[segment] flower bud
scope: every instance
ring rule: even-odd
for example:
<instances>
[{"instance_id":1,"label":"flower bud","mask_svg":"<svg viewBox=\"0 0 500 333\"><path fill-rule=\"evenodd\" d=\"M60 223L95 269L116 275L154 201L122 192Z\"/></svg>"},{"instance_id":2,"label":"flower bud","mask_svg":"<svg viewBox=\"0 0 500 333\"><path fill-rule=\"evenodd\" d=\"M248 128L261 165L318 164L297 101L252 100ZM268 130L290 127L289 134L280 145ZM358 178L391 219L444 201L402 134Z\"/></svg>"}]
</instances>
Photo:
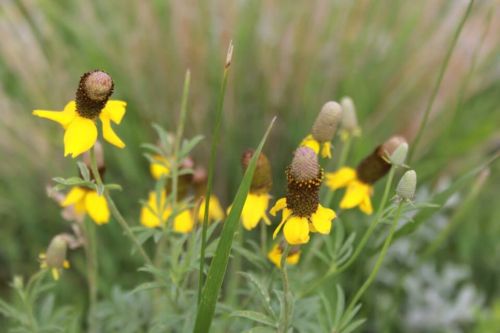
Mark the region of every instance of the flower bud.
<instances>
[{"instance_id":1,"label":"flower bud","mask_svg":"<svg viewBox=\"0 0 500 333\"><path fill-rule=\"evenodd\" d=\"M397 186L396 191L397 195L402 199L408 200L412 200L414 197L416 188L417 176L415 171L413 170L409 170L404 173L399 182Z\"/></svg>"},{"instance_id":2,"label":"flower bud","mask_svg":"<svg viewBox=\"0 0 500 333\"><path fill-rule=\"evenodd\" d=\"M258 160L257 158L256 166L252 180L250 192L255 193L267 193L271 190L272 184L272 172L270 163L268 159L264 153L260 153ZM247 149L243 154L241 160L242 166L244 170L246 170L254 153L254 149Z\"/></svg>"},{"instance_id":3,"label":"flower bud","mask_svg":"<svg viewBox=\"0 0 500 333\"><path fill-rule=\"evenodd\" d=\"M290 170L291 175L296 179L300 181L304 181L316 178L320 170L320 167L318 162L318 158L315 152L311 148L303 146L298 148L295 152L291 165Z\"/></svg>"},{"instance_id":4,"label":"flower bud","mask_svg":"<svg viewBox=\"0 0 500 333\"><path fill-rule=\"evenodd\" d=\"M342 110L342 114L341 127L344 131L351 135L359 135L360 130L357 119L355 105L350 97L343 97L341 101Z\"/></svg>"},{"instance_id":5,"label":"flower bud","mask_svg":"<svg viewBox=\"0 0 500 333\"><path fill-rule=\"evenodd\" d=\"M394 165L400 166L404 164L408 151L408 145L406 142L402 142L390 156L389 161Z\"/></svg>"},{"instance_id":6,"label":"flower bud","mask_svg":"<svg viewBox=\"0 0 500 333\"><path fill-rule=\"evenodd\" d=\"M48 267L55 268L64 268L64 263L66 259L67 247L67 241L63 235L56 235L51 241L47 249L45 261Z\"/></svg>"},{"instance_id":7,"label":"flower bud","mask_svg":"<svg viewBox=\"0 0 500 333\"><path fill-rule=\"evenodd\" d=\"M342 117L342 109L340 105L333 101L331 101L324 104L313 125L311 133L314 139L320 142L329 142L333 139L338 123Z\"/></svg>"},{"instance_id":8,"label":"flower bud","mask_svg":"<svg viewBox=\"0 0 500 333\"><path fill-rule=\"evenodd\" d=\"M106 104L109 98L113 94L114 85L113 81L109 74L99 70L88 72L82 75L76 94L76 112L82 117L90 119L95 119L100 113Z\"/></svg>"}]
</instances>

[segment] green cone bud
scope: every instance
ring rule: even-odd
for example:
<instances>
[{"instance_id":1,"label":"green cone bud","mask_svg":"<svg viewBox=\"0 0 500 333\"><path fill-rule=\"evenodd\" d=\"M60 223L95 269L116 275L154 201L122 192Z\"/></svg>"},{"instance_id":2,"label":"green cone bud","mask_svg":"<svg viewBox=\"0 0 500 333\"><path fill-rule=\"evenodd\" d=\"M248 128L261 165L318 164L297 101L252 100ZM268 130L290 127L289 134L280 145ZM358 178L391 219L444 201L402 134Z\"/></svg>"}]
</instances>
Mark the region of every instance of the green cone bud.
<instances>
[{"instance_id":1,"label":"green cone bud","mask_svg":"<svg viewBox=\"0 0 500 333\"><path fill-rule=\"evenodd\" d=\"M353 101L350 97L342 97L341 103L343 114L342 112L341 128L348 133L352 135L358 135L360 131L357 118L356 111Z\"/></svg>"},{"instance_id":2,"label":"green cone bud","mask_svg":"<svg viewBox=\"0 0 500 333\"><path fill-rule=\"evenodd\" d=\"M416 172L414 170L410 170L406 172L405 172L401 178L397 186L396 191L397 195L402 199L408 200L412 200L414 197L416 188L417 178Z\"/></svg>"},{"instance_id":3,"label":"green cone bud","mask_svg":"<svg viewBox=\"0 0 500 333\"><path fill-rule=\"evenodd\" d=\"M311 133L314 139L320 142L330 142L333 138L338 124L342 117L342 109L340 105L333 101L331 101L324 104L313 125Z\"/></svg>"},{"instance_id":4,"label":"green cone bud","mask_svg":"<svg viewBox=\"0 0 500 333\"><path fill-rule=\"evenodd\" d=\"M63 235L56 235L51 241L47 249L46 256L46 262L48 267L55 268L62 268L66 259L67 247L67 241Z\"/></svg>"},{"instance_id":5,"label":"green cone bud","mask_svg":"<svg viewBox=\"0 0 500 333\"><path fill-rule=\"evenodd\" d=\"M408 145L406 142L402 142L390 156L390 162L394 165L400 166L404 164L408 151Z\"/></svg>"}]
</instances>

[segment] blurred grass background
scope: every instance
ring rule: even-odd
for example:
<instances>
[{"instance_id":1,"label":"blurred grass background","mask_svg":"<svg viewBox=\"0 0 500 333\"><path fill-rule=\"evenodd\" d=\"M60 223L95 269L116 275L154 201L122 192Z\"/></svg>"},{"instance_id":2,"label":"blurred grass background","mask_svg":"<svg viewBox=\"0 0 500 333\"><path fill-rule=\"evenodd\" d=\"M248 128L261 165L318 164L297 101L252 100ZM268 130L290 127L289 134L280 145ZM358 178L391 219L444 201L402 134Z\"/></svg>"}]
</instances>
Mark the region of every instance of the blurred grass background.
<instances>
[{"instance_id":1,"label":"blurred grass background","mask_svg":"<svg viewBox=\"0 0 500 333\"><path fill-rule=\"evenodd\" d=\"M213 113L227 45L233 39L235 48L227 95L219 162L216 174L216 192L227 205L241 178L239 159L243 150L256 144L273 115L278 115L278 121L265 149L272 162L275 180L274 195L279 198L284 189L283 171L295 146L307 133L319 109L326 101L350 95L356 104L363 134L355 143L348 162L354 164L390 135L397 133L413 138L454 32L467 5L467 1L441 0L403 1L380 0L332 1L161 1L117 0L99 1L1 0L0 5L0 167L0 285L4 293L12 274L28 274L37 269L36 257L53 235L68 227L59 215L59 207L45 195L45 187L54 176L70 177L78 172L72 160L63 158L62 133L58 126L32 117L32 108L60 109L73 97L80 74L97 67L109 72L115 80L115 98L128 101L127 116L117 131L127 144L125 151L106 145L107 181L122 183L125 192L114 196L132 223L138 223L139 201L153 185L139 144L156 140L152 121L174 131L179 108L184 72L188 67L193 75L186 136L202 134L209 138ZM500 46L498 42L500 12L497 0L476 1L454 51L413 165L418 172L420 183L431 187L444 177L453 179L485 160L500 148ZM471 267L475 283L487 294L489 303L500 296L500 208L498 204L499 166L496 162L479 198L460 217L462 221L446 246L436 257L438 262L455 261ZM117 225L113 223L100 228L102 272L109 282L118 277L126 285L129 278L124 273L130 265L129 248ZM195 160L202 164L207 161L208 140L194 151ZM86 284L83 278L70 273L74 283ZM76 260L76 269L84 266Z\"/></svg>"}]
</instances>

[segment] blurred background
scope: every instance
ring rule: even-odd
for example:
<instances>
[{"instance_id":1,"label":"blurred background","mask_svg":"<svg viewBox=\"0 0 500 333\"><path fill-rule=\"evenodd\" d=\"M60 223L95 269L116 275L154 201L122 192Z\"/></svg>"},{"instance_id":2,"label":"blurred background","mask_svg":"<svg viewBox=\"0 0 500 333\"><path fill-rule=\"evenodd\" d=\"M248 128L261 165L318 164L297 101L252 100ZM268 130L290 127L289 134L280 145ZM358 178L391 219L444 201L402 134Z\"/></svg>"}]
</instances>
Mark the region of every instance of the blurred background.
<instances>
[{"instance_id":1,"label":"blurred background","mask_svg":"<svg viewBox=\"0 0 500 333\"><path fill-rule=\"evenodd\" d=\"M140 201L153 185L140 143L157 141L151 123L157 123L169 130L175 130L185 70L191 69L192 80L186 136L202 134L207 138L194 152L195 162L206 165L214 112L227 46L232 39L235 48L228 86L215 188L224 205L228 205L241 179L240 155L243 150L256 145L274 114L279 118L264 150L273 164L275 198L284 194L284 170L294 148L306 134L324 102L351 95L356 106L363 135L354 142L347 164L354 165L390 135L401 134L413 140L455 32L469 1L445 0L396 1L389 0L317 1L168 1L114 0L100 1L0 0L0 12L0 296L8 295L8 285L14 273L26 276L37 270L37 256L53 236L69 227L60 216L60 208L46 194L46 187L54 176L68 177L77 175L75 162L63 157L62 136L59 126L30 115L34 108L60 110L74 95L81 73L98 68L109 72L115 80L115 98L129 102L124 123L116 129L128 146L123 151L106 144L107 181L121 183L125 191L114 196L132 224L138 224ZM425 242L451 220L459 220L446 242L425 266L410 274L412 279L396 296L388 291L402 263L411 264L412 238L396 243L392 260L369 297L379 300L365 309L370 315L364 331L385 331L445 332L462 331L493 332L500 327L500 249L499 162L492 164L486 181L479 185L478 194L462 205L470 186L455 195L453 201L429 219L427 234L417 241ZM500 43L500 8L498 0L476 1L459 36L412 165L418 171L421 196L452 184L459 177L489 159L500 148ZM125 288L134 281L125 274L136 265L129 255L129 246L115 222L98 229L100 242L103 280L112 281L118 278ZM75 285L85 286L84 275L69 272L59 291L60 297L77 303L86 301L75 290ZM82 255L75 254L75 270L83 269ZM334 149L342 146L337 139ZM397 310L391 304L397 299Z\"/></svg>"}]
</instances>

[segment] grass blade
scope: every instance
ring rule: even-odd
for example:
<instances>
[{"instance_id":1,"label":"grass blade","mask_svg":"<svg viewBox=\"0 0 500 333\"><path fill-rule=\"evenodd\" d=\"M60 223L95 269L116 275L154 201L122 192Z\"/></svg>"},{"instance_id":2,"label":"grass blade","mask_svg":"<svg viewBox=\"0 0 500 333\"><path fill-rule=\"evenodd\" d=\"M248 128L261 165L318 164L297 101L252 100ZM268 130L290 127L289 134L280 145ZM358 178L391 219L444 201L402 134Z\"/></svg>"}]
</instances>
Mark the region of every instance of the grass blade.
<instances>
[{"instance_id":1,"label":"grass blade","mask_svg":"<svg viewBox=\"0 0 500 333\"><path fill-rule=\"evenodd\" d=\"M208 332L215 310L217 300L223 281L229 259L234 234L238 226L240 217L251 183L258 158L269 133L275 121L276 116L271 122L254 154L244 175L232 204L232 208L224 223L219 242L215 254L208 271L207 279L202 292L198 308L194 331L195 333Z\"/></svg>"}]
</instances>

